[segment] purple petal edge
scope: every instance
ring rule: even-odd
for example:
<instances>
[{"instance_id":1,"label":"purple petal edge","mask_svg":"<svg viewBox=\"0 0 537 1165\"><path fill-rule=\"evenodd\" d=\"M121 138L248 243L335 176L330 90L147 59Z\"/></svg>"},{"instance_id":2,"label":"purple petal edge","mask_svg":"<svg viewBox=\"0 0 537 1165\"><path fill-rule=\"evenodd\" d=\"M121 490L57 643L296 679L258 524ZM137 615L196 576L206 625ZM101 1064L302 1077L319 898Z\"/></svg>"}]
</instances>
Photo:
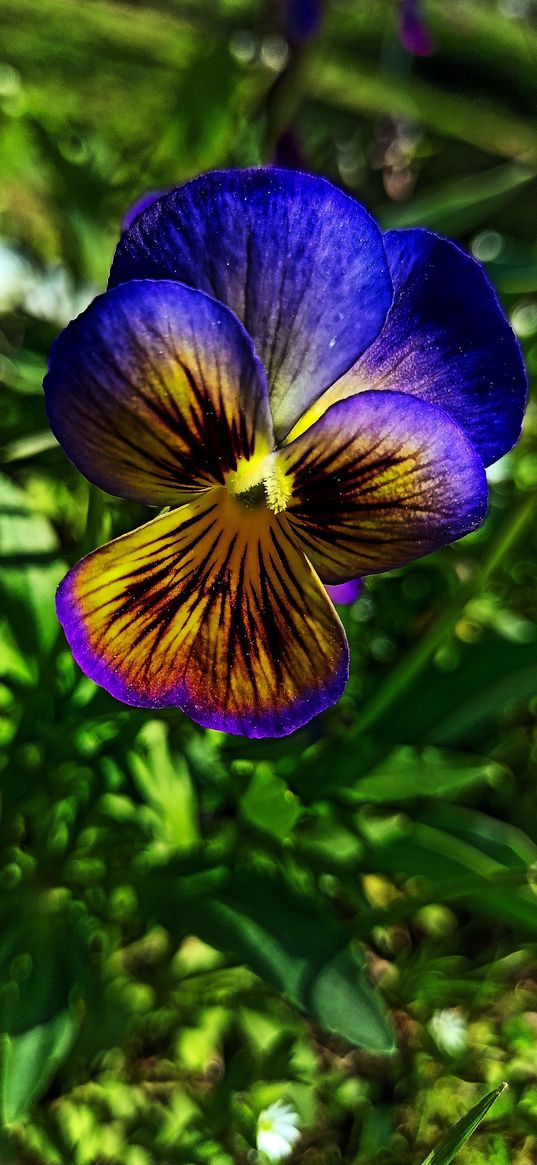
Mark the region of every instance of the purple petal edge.
<instances>
[{"instance_id":1,"label":"purple petal edge","mask_svg":"<svg viewBox=\"0 0 537 1165\"><path fill-rule=\"evenodd\" d=\"M362 589L363 581L361 577L338 584L327 584L326 589L332 601L338 605L350 605L356 601L360 595Z\"/></svg>"},{"instance_id":2,"label":"purple petal edge","mask_svg":"<svg viewBox=\"0 0 537 1165\"><path fill-rule=\"evenodd\" d=\"M310 697L296 702L289 710L289 715L277 717L265 716L255 724L249 723L242 717L224 716L206 711L194 703L182 685L178 684L176 691L162 700L134 698L127 686L114 675L104 661L98 659L90 647L83 623L77 613L77 605L72 591L77 569L75 565L59 584L56 594L56 612L72 654L82 672L121 703L134 707L153 709L169 707L177 707L202 727L255 739L285 737L307 725L312 719L335 704L343 693L349 679L349 657L348 644L344 657L324 691L324 699L320 695L316 701Z\"/></svg>"}]
</instances>

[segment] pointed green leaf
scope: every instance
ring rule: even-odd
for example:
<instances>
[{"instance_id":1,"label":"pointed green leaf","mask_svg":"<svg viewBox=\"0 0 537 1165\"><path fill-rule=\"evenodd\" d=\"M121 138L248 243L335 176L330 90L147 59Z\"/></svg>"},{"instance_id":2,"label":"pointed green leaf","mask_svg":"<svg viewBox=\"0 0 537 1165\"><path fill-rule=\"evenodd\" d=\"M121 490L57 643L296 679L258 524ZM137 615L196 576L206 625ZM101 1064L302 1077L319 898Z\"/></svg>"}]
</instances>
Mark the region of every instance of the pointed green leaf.
<instances>
[{"instance_id":1,"label":"pointed green leaf","mask_svg":"<svg viewBox=\"0 0 537 1165\"><path fill-rule=\"evenodd\" d=\"M0 1045L0 1125L8 1125L24 1117L33 1103L46 1089L74 1043L80 1026L80 1013L75 1002L81 993L81 982L86 973L84 956L75 928L76 918L70 910L68 898L54 891L42 893L27 890L4 896L0 908L0 1030L2 1034Z\"/></svg>"},{"instance_id":2,"label":"pointed green leaf","mask_svg":"<svg viewBox=\"0 0 537 1165\"><path fill-rule=\"evenodd\" d=\"M171 756L166 725L157 720L148 720L137 738L137 751L133 750L128 754L129 766L134 782L152 813L156 837L162 845L178 850L188 850L196 846L200 839L196 798L187 765L181 756Z\"/></svg>"},{"instance_id":3,"label":"pointed green leaf","mask_svg":"<svg viewBox=\"0 0 537 1165\"><path fill-rule=\"evenodd\" d=\"M4 1035L0 1044L0 1125L8 1126L24 1117L35 1099L44 1092L53 1078L58 1067L71 1049L78 1033L79 1019L73 1010L67 1007L52 1016L46 1023L36 1025L13 1037Z\"/></svg>"},{"instance_id":4,"label":"pointed green leaf","mask_svg":"<svg viewBox=\"0 0 537 1165\"><path fill-rule=\"evenodd\" d=\"M301 807L297 797L289 790L285 781L274 773L269 765L261 763L257 767L246 791L241 798L240 807L242 816L258 829L279 839L288 838L301 814Z\"/></svg>"},{"instance_id":5,"label":"pointed green leaf","mask_svg":"<svg viewBox=\"0 0 537 1165\"><path fill-rule=\"evenodd\" d=\"M455 1156L483 1120L490 1109L497 1099L508 1086L504 1081L500 1086L488 1094L469 1111L451 1130L440 1146L439 1146L424 1160L423 1165L450 1165Z\"/></svg>"},{"instance_id":6,"label":"pointed green leaf","mask_svg":"<svg viewBox=\"0 0 537 1165\"><path fill-rule=\"evenodd\" d=\"M388 1054L395 1050L394 1037L381 997L370 982L363 962L353 948L351 936L326 907L320 908L317 899L296 892L282 877L247 868L226 876L207 893L195 897L187 885L193 880L184 878L184 890L170 865L167 870L144 872L137 889L149 912L173 933L192 934L247 965L324 1028L369 1051Z\"/></svg>"},{"instance_id":7,"label":"pointed green leaf","mask_svg":"<svg viewBox=\"0 0 537 1165\"><path fill-rule=\"evenodd\" d=\"M27 666L33 657L49 651L57 635L58 627L54 604L55 589L66 569L59 559L58 542L52 526L46 517L33 512L26 493L0 473L0 602L15 644ZM11 663L11 653L6 662ZM5 671L12 671L8 665Z\"/></svg>"},{"instance_id":8,"label":"pointed green leaf","mask_svg":"<svg viewBox=\"0 0 537 1165\"><path fill-rule=\"evenodd\" d=\"M380 723L384 739L395 744L425 742L440 746L463 747L484 740L490 726L504 710L507 703L532 697L537 685L537 642L515 644L493 636L476 645L462 644L457 647L459 661L455 670L444 673L431 664L422 674L418 690L411 686L402 694L395 707L391 707Z\"/></svg>"},{"instance_id":9,"label":"pointed green leaf","mask_svg":"<svg viewBox=\"0 0 537 1165\"><path fill-rule=\"evenodd\" d=\"M394 750L371 771L359 779L348 792L348 800L377 804L394 803L420 798L450 796L476 784L496 782L506 776L507 770L488 758L452 751L443 750L430 746L420 750L405 746Z\"/></svg>"}]
</instances>

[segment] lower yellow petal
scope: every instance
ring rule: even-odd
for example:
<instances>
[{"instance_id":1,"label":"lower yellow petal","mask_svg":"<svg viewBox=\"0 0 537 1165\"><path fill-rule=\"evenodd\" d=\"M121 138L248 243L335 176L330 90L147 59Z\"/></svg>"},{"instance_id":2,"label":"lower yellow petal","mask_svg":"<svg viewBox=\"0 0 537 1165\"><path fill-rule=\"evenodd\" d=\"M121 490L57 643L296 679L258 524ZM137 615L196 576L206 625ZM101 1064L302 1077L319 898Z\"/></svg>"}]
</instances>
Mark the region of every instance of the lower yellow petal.
<instances>
[{"instance_id":1,"label":"lower yellow petal","mask_svg":"<svg viewBox=\"0 0 537 1165\"><path fill-rule=\"evenodd\" d=\"M58 592L58 613L75 658L87 674L121 701L143 707L179 706L202 725L250 736L281 736L295 730L338 699L347 681L348 653L344 631L328 597L284 519L261 504L249 510L220 486L191 503L158 518L89 555L68 574Z\"/></svg>"}]
</instances>

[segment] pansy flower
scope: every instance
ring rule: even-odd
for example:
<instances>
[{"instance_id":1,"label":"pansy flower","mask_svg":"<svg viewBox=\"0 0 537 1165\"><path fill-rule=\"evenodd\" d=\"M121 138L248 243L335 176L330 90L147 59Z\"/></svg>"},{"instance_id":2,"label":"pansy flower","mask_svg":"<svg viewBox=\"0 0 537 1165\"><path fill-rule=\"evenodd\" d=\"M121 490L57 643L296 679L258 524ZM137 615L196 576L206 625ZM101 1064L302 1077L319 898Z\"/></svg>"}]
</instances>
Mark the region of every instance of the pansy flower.
<instances>
[{"instance_id":1,"label":"pansy flower","mask_svg":"<svg viewBox=\"0 0 537 1165\"><path fill-rule=\"evenodd\" d=\"M159 508L158 517L85 557L60 584L56 606L73 654L85 673L126 704L149 708L177 706L202 725L256 737L286 735L338 700L348 679L348 648L344 631L324 586L404 565L474 530L484 520L487 503L485 465L508 451L519 435L526 393L525 375L517 342L479 265L453 244L421 229L382 233L363 207L322 179L279 169L209 173L158 199L136 217L119 242L107 290L67 327L53 347L44 389L52 429L72 461L91 482L112 494Z\"/></svg>"}]
</instances>

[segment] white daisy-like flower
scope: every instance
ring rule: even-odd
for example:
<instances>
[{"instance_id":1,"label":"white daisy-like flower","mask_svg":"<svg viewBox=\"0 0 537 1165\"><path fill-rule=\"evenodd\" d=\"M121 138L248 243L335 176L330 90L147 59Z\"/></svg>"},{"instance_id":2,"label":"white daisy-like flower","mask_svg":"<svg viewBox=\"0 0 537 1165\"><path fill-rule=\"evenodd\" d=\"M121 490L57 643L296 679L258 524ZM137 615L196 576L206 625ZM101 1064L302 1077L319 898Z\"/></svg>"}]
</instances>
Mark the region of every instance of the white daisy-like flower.
<instances>
[{"instance_id":1,"label":"white daisy-like flower","mask_svg":"<svg viewBox=\"0 0 537 1165\"><path fill-rule=\"evenodd\" d=\"M449 1055L456 1055L465 1050L468 1040L468 1026L466 1021L457 1009L444 1009L435 1011L429 1025L429 1030L438 1047Z\"/></svg>"},{"instance_id":2,"label":"white daisy-like flower","mask_svg":"<svg viewBox=\"0 0 537 1165\"><path fill-rule=\"evenodd\" d=\"M298 1115L291 1106L279 1100L260 1112L257 1124L257 1148L259 1152L264 1154L272 1162L279 1162L290 1156L296 1143L300 1137L299 1119Z\"/></svg>"}]
</instances>

